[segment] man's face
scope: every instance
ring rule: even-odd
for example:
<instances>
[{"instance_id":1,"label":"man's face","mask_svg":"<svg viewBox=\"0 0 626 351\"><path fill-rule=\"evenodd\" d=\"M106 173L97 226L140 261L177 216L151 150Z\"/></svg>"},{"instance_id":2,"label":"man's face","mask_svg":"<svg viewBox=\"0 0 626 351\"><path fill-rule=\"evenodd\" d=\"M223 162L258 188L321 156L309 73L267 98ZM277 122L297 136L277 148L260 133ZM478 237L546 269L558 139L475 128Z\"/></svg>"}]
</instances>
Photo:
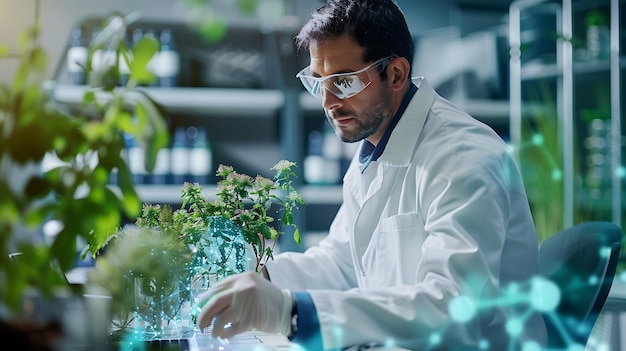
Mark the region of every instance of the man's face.
<instances>
[{"instance_id":1,"label":"man's face","mask_svg":"<svg viewBox=\"0 0 626 351\"><path fill-rule=\"evenodd\" d=\"M386 81L382 82L377 72L384 70L385 65L376 65L371 68L374 74L371 82L367 87L357 94L349 98L341 99L328 91L324 91L322 99L326 117L338 136L345 142L356 142L366 138L375 145L381 138L390 120L393 116L393 110L391 92ZM313 75L320 77L325 77L329 75L359 71L373 62L362 62L363 48L357 44L346 34L341 36L320 42L312 41L309 48L311 61L310 70Z\"/></svg>"}]
</instances>

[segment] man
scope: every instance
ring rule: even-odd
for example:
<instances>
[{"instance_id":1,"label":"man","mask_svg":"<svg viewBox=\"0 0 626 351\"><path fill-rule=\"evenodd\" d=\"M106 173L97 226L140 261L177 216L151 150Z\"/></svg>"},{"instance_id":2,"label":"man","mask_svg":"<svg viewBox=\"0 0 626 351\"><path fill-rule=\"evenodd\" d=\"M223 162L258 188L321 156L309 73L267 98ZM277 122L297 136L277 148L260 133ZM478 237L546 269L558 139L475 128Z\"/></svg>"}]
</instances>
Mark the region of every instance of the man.
<instances>
[{"instance_id":1,"label":"man","mask_svg":"<svg viewBox=\"0 0 626 351\"><path fill-rule=\"evenodd\" d=\"M489 128L455 107L435 93L424 78L411 79L413 42L402 12L393 0L329 0L300 31L296 39L300 48L308 49L311 65L297 74L308 91L321 99L328 121L344 142L362 142L344 178L343 202L324 241L303 253L287 252L278 255L264 267L263 276L246 273L226 279L206 295L198 326L207 327L215 317L213 334L228 336L253 328L285 334L308 350L339 349L347 346L372 343L389 344L411 349L454 349L508 350L543 344L545 336L544 320L525 303L498 302L505 292L518 291L522 297L528 283L538 272L538 245L521 177L505 143Z\"/></svg>"}]
</instances>

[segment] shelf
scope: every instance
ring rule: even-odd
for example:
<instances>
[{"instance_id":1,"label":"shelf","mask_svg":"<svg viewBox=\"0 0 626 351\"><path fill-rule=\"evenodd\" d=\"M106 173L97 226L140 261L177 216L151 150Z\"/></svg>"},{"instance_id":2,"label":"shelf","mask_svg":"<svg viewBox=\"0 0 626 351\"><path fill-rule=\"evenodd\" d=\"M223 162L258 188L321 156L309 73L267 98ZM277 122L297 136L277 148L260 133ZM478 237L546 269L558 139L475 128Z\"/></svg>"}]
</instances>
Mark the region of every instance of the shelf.
<instances>
[{"instance_id":1,"label":"shelf","mask_svg":"<svg viewBox=\"0 0 626 351\"><path fill-rule=\"evenodd\" d=\"M299 190L306 204L341 204L343 199L342 196L342 185L306 185L301 187Z\"/></svg>"},{"instance_id":2,"label":"shelf","mask_svg":"<svg viewBox=\"0 0 626 351\"><path fill-rule=\"evenodd\" d=\"M521 77L522 81L534 80L550 78L556 78L562 76L561 69L555 64L530 63L522 65L521 73Z\"/></svg>"},{"instance_id":3,"label":"shelf","mask_svg":"<svg viewBox=\"0 0 626 351\"><path fill-rule=\"evenodd\" d=\"M590 189L577 189L577 191L575 194L575 199L577 207L589 211L597 211L601 212L610 213L612 206L612 196L607 196L608 194L598 197L592 197ZM622 191L621 199L626 199L626 192L622 188L621 193Z\"/></svg>"},{"instance_id":4,"label":"shelf","mask_svg":"<svg viewBox=\"0 0 626 351\"><path fill-rule=\"evenodd\" d=\"M161 204L178 204L182 202L181 193L181 189L182 185L162 185L140 184L135 186L140 201L144 203ZM298 189L306 203L311 205L326 204L341 204L342 200L342 189L341 185L304 185ZM202 185L202 195L210 201L216 199L216 185Z\"/></svg>"},{"instance_id":5,"label":"shelf","mask_svg":"<svg viewBox=\"0 0 626 351\"><path fill-rule=\"evenodd\" d=\"M469 114L479 120L492 123L495 122L504 122L508 123L510 109L508 100L484 99L467 99L464 101L450 101L463 109ZM304 92L300 94L299 100L302 110L306 112L318 112L323 113L323 109L321 104L321 100L314 97L308 93Z\"/></svg>"},{"instance_id":6,"label":"shelf","mask_svg":"<svg viewBox=\"0 0 626 351\"><path fill-rule=\"evenodd\" d=\"M178 204L182 203L181 191L182 185L141 185L141 184L134 187L141 202L153 204ZM214 185L202 185L202 195L210 201L216 199L215 193L217 187Z\"/></svg>"},{"instance_id":7,"label":"shelf","mask_svg":"<svg viewBox=\"0 0 626 351\"><path fill-rule=\"evenodd\" d=\"M550 64L530 63L522 65L521 73L522 81L526 81L542 79L552 79L562 77L562 69L556 64ZM574 74L585 74L610 73L610 61L608 60L582 61L577 61L573 63L572 70ZM626 68L626 58L622 57L619 62L620 69Z\"/></svg>"},{"instance_id":8,"label":"shelf","mask_svg":"<svg viewBox=\"0 0 626 351\"><path fill-rule=\"evenodd\" d=\"M451 102L455 104L473 117L488 124L495 123L509 123L510 107L509 100L483 99L467 99L464 101L457 102L453 101Z\"/></svg>"},{"instance_id":9,"label":"shelf","mask_svg":"<svg viewBox=\"0 0 626 351\"><path fill-rule=\"evenodd\" d=\"M170 88L148 88L139 88L155 101L163 106L170 112L210 115L220 115L254 117L274 117L279 109L284 105L284 95L280 90L268 89L201 88L182 87ZM45 88L50 91L54 99L59 102L70 105L79 105L88 87L68 84L57 84L53 81L45 82Z\"/></svg>"},{"instance_id":10,"label":"shelf","mask_svg":"<svg viewBox=\"0 0 626 351\"><path fill-rule=\"evenodd\" d=\"M322 104L322 100L317 98L313 96L307 92L301 92L299 96L299 101L301 109L305 112L323 112Z\"/></svg>"}]
</instances>

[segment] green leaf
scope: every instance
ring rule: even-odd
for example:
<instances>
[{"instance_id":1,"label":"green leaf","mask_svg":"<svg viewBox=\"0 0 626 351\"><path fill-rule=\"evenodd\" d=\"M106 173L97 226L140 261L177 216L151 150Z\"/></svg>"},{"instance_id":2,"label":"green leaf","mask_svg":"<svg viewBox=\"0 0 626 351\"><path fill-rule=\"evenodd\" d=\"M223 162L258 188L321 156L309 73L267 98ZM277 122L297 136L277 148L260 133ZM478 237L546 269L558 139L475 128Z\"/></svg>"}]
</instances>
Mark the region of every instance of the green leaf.
<instances>
[{"instance_id":1,"label":"green leaf","mask_svg":"<svg viewBox=\"0 0 626 351\"><path fill-rule=\"evenodd\" d=\"M204 20L200 25L199 31L202 38L210 43L216 43L221 41L226 35L228 27L226 21L225 21L219 17L213 16Z\"/></svg>"},{"instance_id":2,"label":"green leaf","mask_svg":"<svg viewBox=\"0 0 626 351\"><path fill-rule=\"evenodd\" d=\"M20 96L18 109L16 113L19 115L19 124L21 127L33 123L37 123L36 119L40 118L41 110L41 96L33 92L32 86L23 90Z\"/></svg>"},{"instance_id":3,"label":"green leaf","mask_svg":"<svg viewBox=\"0 0 626 351\"><path fill-rule=\"evenodd\" d=\"M158 151L169 146L169 131L162 114L155 103L144 93L137 93L131 95L136 105L135 111L139 121L146 121L147 127L141 129L143 132L140 139L144 142L144 147L146 151L145 160L145 168L150 173L154 168Z\"/></svg>"},{"instance_id":4,"label":"green leaf","mask_svg":"<svg viewBox=\"0 0 626 351\"><path fill-rule=\"evenodd\" d=\"M20 32L18 38L18 44L21 51L28 51L30 46L37 41L38 36L39 32L39 29L37 25L34 26Z\"/></svg>"},{"instance_id":5,"label":"green leaf","mask_svg":"<svg viewBox=\"0 0 626 351\"><path fill-rule=\"evenodd\" d=\"M106 145L100 146L97 151L98 152L99 166L103 168L106 172L110 172L119 167L120 165L125 163L123 156L125 147L124 141L121 136L117 133L111 131L112 135L111 136L112 140Z\"/></svg>"},{"instance_id":6,"label":"green leaf","mask_svg":"<svg viewBox=\"0 0 626 351\"><path fill-rule=\"evenodd\" d=\"M142 37L134 46L132 50L133 55L133 59L129 67L130 69L130 77L140 84L149 84L155 81L156 77L150 71L148 65L152 58L159 49L159 44L156 39L148 37Z\"/></svg>"},{"instance_id":7,"label":"green leaf","mask_svg":"<svg viewBox=\"0 0 626 351\"><path fill-rule=\"evenodd\" d=\"M29 198L34 199L40 199L48 195L52 189L49 181L38 176L36 176L29 179L26 186L24 190L25 195Z\"/></svg>"},{"instance_id":8,"label":"green leaf","mask_svg":"<svg viewBox=\"0 0 626 351\"><path fill-rule=\"evenodd\" d=\"M7 86L2 84L0 84L0 110L8 110L9 109L9 105L11 101L11 92ZM5 117L2 115L6 112L3 111L0 115L0 123ZM4 123L3 121L2 124Z\"/></svg>"},{"instance_id":9,"label":"green leaf","mask_svg":"<svg viewBox=\"0 0 626 351\"><path fill-rule=\"evenodd\" d=\"M100 249L108 240L111 236L115 234L120 226L120 221L121 219L119 211L118 212L115 207L110 210L105 212L100 212L93 222L93 227L94 229L92 234L93 238L89 241L94 244L94 249Z\"/></svg>"},{"instance_id":10,"label":"green leaf","mask_svg":"<svg viewBox=\"0 0 626 351\"><path fill-rule=\"evenodd\" d=\"M11 223L15 223L19 220L20 216L20 212L17 206L18 205L18 201L12 193L8 186L2 182L0 182L0 192L6 196L0 197L0 224L5 225L6 222L11 227Z\"/></svg>"},{"instance_id":11,"label":"green leaf","mask_svg":"<svg viewBox=\"0 0 626 351\"><path fill-rule=\"evenodd\" d=\"M250 16L256 14L257 9L258 5L258 0L240 0L238 3L238 7L240 12L246 15Z\"/></svg>"},{"instance_id":12,"label":"green leaf","mask_svg":"<svg viewBox=\"0 0 626 351\"><path fill-rule=\"evenodd\" d=\"M104 185L108 183L109 179L109 173L105 168L101 166L98 166L94 169L93 174L93 179L98 183L102 185Z\"/></svg>"},{"instance_id":13,"label":"green leaf","mask_svg":"<svg viewBox=\"0 0 626 351\"><path fill-rule=\"evenodd\" d=\"M89 83L90 87L95 88L100 88L105 91L110 92L114 90L118 83L119 79L119 73L117 67L113 64L111 65L103 65L94 70L91 70L89 74Z\"/></svg>"},{"instance_id":14,"label":"green leaf","mask_svg":"<svg viewBox=\"0 0 626 351\"><path fill-rule=\"evenodd\" d=\"M293 213L289 212L285 212L282 221L282 225L290 225L294 223L294 218Z\"/></svg>"},{"instance_id":15,"label":"green leaf","mask_svg":"<svg viewBox=\"0 0 626 351\"><path fill-rule=\"evenodd\" d=\"M296 227L293 234L293 238L296 243L299 244L301 243L301 237L300 233L299 228Z\"/></svg>"},{"instance_id":16,"label":"green leaf","mask_svg":"<svg viewBox=\"0 0 626 351\"><path fill-rule=\"evenodd\" d=\"M129 218L134 218L138 217L141 213L141 202L139 199L133 184L132 175L128 168L125 164L121 164L118 168L118 182L120 189L122 193L122 206L125 213Z\"/></svg>"},{"instance_id":17,"label":"green leaf","mask_svg":"<svg viewBox=\"0 0 626 351\"><path fill-rule=\"evenodd\" d=\"M266 254L268 258L273 259L274 259L273 252L273 250L269 247L268 246L265 250L265 254Z\"/></svg>"},{"instance_id":18,"label":"green leaf","mask_svg":"<svg viewBox=\"0 0 626 351\"><path fill-rule=\"evenodd\" d=\"M188 5L189 6L193 7L198 6L203 6L211 2L211 0L184 0Z\"/></svg>"},{"instance_id":19,"label":"green leaf","mask_svg":"<svg viewBox=\"0 0 626 351\"><path fill-rule=\"evenodd\" d=\"M272 232L269 226L265 224L261 226L261 230L262 234L265 239L271 239L272 237Z\"/></svg>"},{"instance_id":20,"label":"green leaf","mask_svg":"<svg viewBox=\"0 0 626 351\"><path fill-rule=\"evenodd\" d=\"M42 47L38 46L32 50L30 59L31 58L32 64L31 62L32 68L34 68L40 72L44 72L46 69L47 59L46 54Z\"/></svg>"},{"instance_id":21,"label":"green leaf","mask_svg":"<svg viewBox=\"0 0 626 351\"><path fill-rule=\"evenodd\" d=\"M2 299L7 305L10 309L14 311L18 311L23 301L23 291L26 289L28 277L19 270L23 266L16 267L16 265L10 265L7 267L13 267L13 269L8 270L5 272L7 276L6 280L12 283L10 287L6 285L0 285L0 292L2 295Z\"/></svg>"},{"instance_id":22,"label":"green leaf","mask_svg":"<svg viewBox=\"0 0 626 351\"><path fill-rule=\"evenodd\" d=\"M26 226L32 228L36 228L41 225L44 221L50 218L54 213L58 206L57 204L52 202L46 203L41 203L27 210L24 216L24 222Z\"/></svg>"},{"instance_id":23,"label":"green leaf","mask_svg":"<svg viewBox=\"0 0 626 351\"><path fill-rule=\"evenodd\" d=\"M16 125L12 133L7 137L6 142L7 151L15 162L22 163L29 161L33 161L37 162L42 159L47 151L51 149L53 135L49 133L47 127L42 123L32 123L25 125ZM37 138L33 138L32 135L37 135Z\"/></svg>"},{"instance_id":24,"label":"green leaf","mask_svg":"<svg viewBox=\"0 0 626 351\"><path fill-rule=\"evenodd\" d=\"M55 259L57 259L61 268L63 272L67 271L73 267L75 262L76 256L68 253L76 253L76 234L66 227L59 232L54 241L51 247L51 253Z\"/></svg>"},{"instance_id":25,"label":"green leaf","mask_svg":"<svg viewBox=\"0 0 626 351\"><path fill-rule=\"evenodd\" d=\"M74 160L77 155L86 152L89 147L85 134L83 134L83 129L79 128L78 124L75 124L75 120L70 120L58 118L49 118L50 122L55 122L56 130L58 134L54 136L52 148L56 151L58 157L65 162L70 162ZM54 132L55 128L50 125L50 131Z\"/></svg>"},{"instance_id":26,"label":"green leaf","mask_svg":"<svg viewBox=\"0 0 626 351\"><path fill-rule=\"evenodd\" d=\"M16 71L13 80L12 90L14 93L18 93L22 90L27 78L31 72L31 68L29 66L26 62L21 62ZM19 116L19 112L15 115Z\"/></svg>"},{"instance_id":27,"label":"green leaf","mask_svg":"<svg viewBox=\"0 0 626 351\"><path fill-rule=\"evenodd\" d=\"M85 105L89 105L97 102L96 95L94 90L88 90L84 93L83 98L83 102Z\"/></svg>"}]
</instances>

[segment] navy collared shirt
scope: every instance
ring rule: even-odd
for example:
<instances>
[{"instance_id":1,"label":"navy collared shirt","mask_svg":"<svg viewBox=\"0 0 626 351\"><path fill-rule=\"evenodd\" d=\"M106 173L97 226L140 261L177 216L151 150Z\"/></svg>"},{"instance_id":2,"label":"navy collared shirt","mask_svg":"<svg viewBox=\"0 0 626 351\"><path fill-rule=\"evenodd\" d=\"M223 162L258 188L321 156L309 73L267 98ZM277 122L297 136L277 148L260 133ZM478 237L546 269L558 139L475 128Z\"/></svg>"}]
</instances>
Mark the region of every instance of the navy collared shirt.
<instances>
[{"instance_id":1,"label":"navy collared shirt","mask_svg":"<svg viewBox=\"0 0 626 351\"><path fill-rule=\"evenodd\" d=\"M404 113L408 105L418 88L415 84L411 84L409 90L405 96L398 110L390 122L384 134L376 147L370 142L367 139L363 140L360 150L359 157L360 169L363 173L370 163L377 160L382 154L393 130Z\"/></svg>"}]
</instances>

